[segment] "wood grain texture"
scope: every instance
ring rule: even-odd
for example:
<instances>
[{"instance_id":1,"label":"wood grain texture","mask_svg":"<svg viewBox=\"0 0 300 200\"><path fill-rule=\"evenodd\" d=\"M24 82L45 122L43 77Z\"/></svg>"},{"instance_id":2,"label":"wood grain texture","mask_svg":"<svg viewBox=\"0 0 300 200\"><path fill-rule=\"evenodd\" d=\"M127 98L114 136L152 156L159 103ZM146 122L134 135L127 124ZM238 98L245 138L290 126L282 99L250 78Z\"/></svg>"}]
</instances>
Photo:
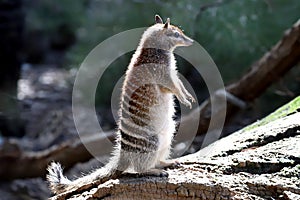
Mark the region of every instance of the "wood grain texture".
<instances>
[{"instance_id":1,"label":"wood grain texture","mask_svg":"<svg viewBox=\"0 0 300 200\"><path fill-rule=\"evenodd\" d=\"M57 199L267 199L291 199L300 194L300 181L299 177L300 171L300 113L296 112L287 116L257 127L244 129L218 141L194 154L179 158L182 165L166 169L170 177L155 177L138 175L126 174L119 177L115 177L105 182L88 184L78 190L69 192L53 197L52 200Z\"/></svg>"}]
</instances>

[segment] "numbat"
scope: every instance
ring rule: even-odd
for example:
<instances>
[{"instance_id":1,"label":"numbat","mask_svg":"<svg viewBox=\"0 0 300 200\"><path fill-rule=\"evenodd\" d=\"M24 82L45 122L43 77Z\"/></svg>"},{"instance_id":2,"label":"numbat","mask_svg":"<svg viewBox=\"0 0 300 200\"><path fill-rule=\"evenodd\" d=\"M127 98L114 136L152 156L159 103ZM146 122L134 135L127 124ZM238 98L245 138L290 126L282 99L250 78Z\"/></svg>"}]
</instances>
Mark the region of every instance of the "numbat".
<instances>
[{"instance_id":1,"label":"numbat","mask_svg":"<svg viewBox=\"0 0 300 200\"><path fill-rule=\"evenodd\" d=\"M53 162L49 165L47 179L49 181L51 190L55 193L60 193L79 188L85 184L100 180L125 171L134 172L143 174L162 175L166 174L161 168L174 164L174 161L169 160L172 139L175 131L175 123L173 116L175 111L173 99L174 94L180 102L187 106L191 107L191 103L194 99L177 76L176 63L173 51L177 46L192 46L193 40L188 37L177 27L170 24L170 18L164 24L161 17L156 14L155 19L156 23L145 31L142 37L139 45L128 67L123 85L121 98L117 136L115 149L111 158L107 165L101 168L96 170L90 174L72 181L63 176L60 164Z\"/></svg>"}]
</instances>

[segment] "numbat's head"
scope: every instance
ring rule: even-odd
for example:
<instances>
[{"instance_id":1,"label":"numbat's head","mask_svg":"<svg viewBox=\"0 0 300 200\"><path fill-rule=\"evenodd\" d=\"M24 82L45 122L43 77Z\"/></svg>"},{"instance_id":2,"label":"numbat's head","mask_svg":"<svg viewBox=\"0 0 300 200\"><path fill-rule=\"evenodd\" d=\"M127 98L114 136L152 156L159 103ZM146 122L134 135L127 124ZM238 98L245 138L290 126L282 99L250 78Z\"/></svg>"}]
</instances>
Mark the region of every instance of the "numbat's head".
<instances>
[{"instance_id":1,"label":"numbat's head","mask_svg":"<svg viewBox=\"0 0 300 200\"><path fill-rule=\"evenodd\" d=\"M147 29L143 35L141 42L143 48L155 48L169 51L173 51L177 46L188 46L192 45L193 41L193 40L188 37L184 34L182 30L175 26L170 24L170 19L168 18L164 24L163 21L159 15L155 15L155 24Z\"/></svg>"}]
</instances>

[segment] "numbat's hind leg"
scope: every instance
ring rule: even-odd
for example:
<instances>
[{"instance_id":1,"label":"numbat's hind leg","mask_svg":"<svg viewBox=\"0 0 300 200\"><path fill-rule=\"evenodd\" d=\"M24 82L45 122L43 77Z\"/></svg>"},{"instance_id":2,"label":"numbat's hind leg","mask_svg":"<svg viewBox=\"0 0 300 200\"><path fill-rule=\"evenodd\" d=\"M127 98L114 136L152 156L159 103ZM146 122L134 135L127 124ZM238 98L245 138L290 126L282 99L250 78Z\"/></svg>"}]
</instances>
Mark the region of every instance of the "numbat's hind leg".
<instances>
[{"instance_id":1,"label":"numbat's hind leg","mask_svg":"<svg viewBox=\"0 0 300 200\"><path fill-rule=\"evenodd\" d=\"M168 174L165 170L161 169L154 168L147 171L148 172L143 172L142 175L158 176L159 177L168 177Z\"/></svg>"},{"instance_id":2,"label":"numbat's hind leg","mask_svg":"<svg viewBox=\"0 0 300 200\"><path fill-rule=\"evenodd\" d=\"M179 165L179 162L176 160L164 160L166 161L161 161L160 160L159 165L155 166L158 168L163 168L175 166Z\"/></svg>"}]
</instances>

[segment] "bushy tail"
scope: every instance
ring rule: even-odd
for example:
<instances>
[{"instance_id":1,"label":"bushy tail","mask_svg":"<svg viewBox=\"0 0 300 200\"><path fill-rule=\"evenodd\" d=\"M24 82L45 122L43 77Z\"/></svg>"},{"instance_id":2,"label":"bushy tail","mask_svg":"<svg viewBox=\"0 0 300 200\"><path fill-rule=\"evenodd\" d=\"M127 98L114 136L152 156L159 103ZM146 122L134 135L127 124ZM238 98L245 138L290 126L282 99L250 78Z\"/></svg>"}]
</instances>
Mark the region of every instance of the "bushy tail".
<instances>
[{"instance_id":1,"label":"bushy tail","mask_svg":"<svg viewBox=\"0 0 300 200\"><path fill-rule=\"evenodd\" d=\"M57 194L72 190L79 188L84 185L110 176L114 174L118 169L119 171L119 156L113 156L108 164L103 167L98 169L87 175L77 179L73 181L71 181L64 176L62 168L60 164L55 162L50 163L50 164L47 169L48 173L46 177L50 188L53 193Z\"/></svg>"},{"instance_id":2,"label":"bushy tail","mask_svg":"<svg viewBox=\"0 0 300 200\"><path fill-rule=\"evenodd\" d=\"M61 163L51 162L47 169L48 173L46 177L48 182L49 182L49 186L52 192L53 191L55 193L60 193L61 190L65 190L63 189L67 186L65 185L71 184L71 181L66 178L63 174L63 170L60 164Z\"/></svg>"}]
</instances>

